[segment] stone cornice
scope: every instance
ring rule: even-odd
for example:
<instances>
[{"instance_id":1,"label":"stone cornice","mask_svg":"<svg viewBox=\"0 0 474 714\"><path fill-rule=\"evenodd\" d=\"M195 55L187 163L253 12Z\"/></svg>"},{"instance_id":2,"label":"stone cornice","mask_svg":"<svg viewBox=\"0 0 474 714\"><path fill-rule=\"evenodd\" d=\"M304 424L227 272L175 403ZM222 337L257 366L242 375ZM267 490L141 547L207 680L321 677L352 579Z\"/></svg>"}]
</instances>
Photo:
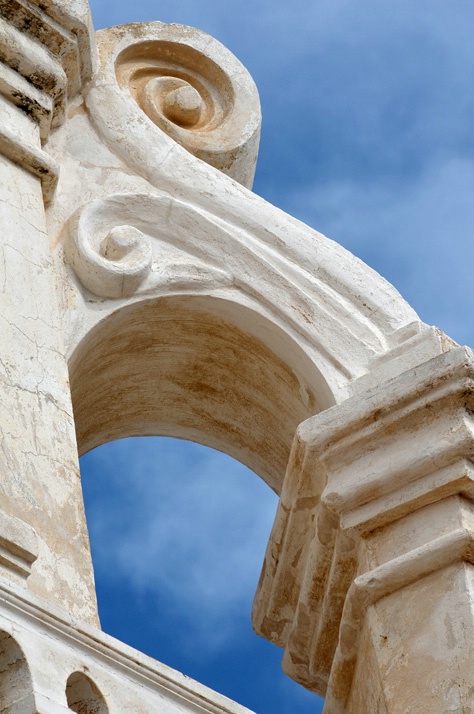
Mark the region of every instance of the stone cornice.
<instances>
[{"instance_id":1,"label":"stone cornice","mask_svg":"<svg viewBox=\"0 0 474 714\"><path fill-rule=\"evenodd\" d=\"M55 113L55 122L59 123L64 115L64 100L75 96L92 77L96 64L95 44L94 35L88 2L84 0L45 0L37 4L28 0L0 0L0 16L9 26L7 38L1 33L0 55L6 64L11 64L33 84L40 84L47 91L61 96L57 99ZM28 69L29 58L35 52L44 57L43 61L48 68L46 72L36 72L34 66ZM11 53L19 41L26 55L22 58L26 68L26 75L19 67L19 58ZM65 77L67 82L67 88L64 82ZM56 66L53 70L51 62Z\"/></svg>"},{"instance_id":2,"label":"stone cornice","mask_svg":"<svg viewBox=\"0 0 474 714\"><path fill-rule=\"evenodd\" d=\"M168 706L176 705L185 712L216 714L250 714L248 710L205 686L139 652L97 629L78 621L70 616L0 578L0 632L10 632L14 622L14 637L23 651L31 674L38 711L67 711L64 699L64 686L69 675L75 671L87 671L94 679L94 684L104 691L108 691L103 681L113 681L113 688L117 702L133 702L139 711L139 700L147 702L146 711L156 711L160 702L169 701ZM44 676L44 663L47 658L55 662L55 676L50 682Z\"/></svg>"},{"instance_id":3,"label":"stone cornice","mask_svg":"<svg viewBox=\"0 0 474 714\"><path fill-rule=\"evenodd\" d=\"M48 138L52 129L62 124L65 118L68 101L74 97L91 78L95 64L95 47L88 3L84 0L73 2L46 1L39 5L23 0L0 0L0 95L18 111L17 120L8 113L0 118L0 152L7 158L41 179L45 200L50 201L56 187L58 170L55 162L40 148ZM29 139L25 130L17 131L16 123L23 125L25 117L31 120L33 132Z\"/></svg>"}]
</instances>

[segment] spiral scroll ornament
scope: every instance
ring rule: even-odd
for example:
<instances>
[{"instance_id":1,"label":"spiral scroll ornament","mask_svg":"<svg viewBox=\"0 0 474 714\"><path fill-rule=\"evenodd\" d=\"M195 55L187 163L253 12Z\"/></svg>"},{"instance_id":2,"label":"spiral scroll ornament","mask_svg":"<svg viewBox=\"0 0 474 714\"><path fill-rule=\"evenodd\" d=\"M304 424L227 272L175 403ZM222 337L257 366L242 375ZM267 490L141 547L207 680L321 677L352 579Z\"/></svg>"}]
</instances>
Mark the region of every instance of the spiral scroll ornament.
<instances>
[{"instance_id":1,"label":"spiral scroll ornament","mask_svg":"<svg viewBox=\"0 0 474 714\"><path fill-rule=\"evenodd\" d=\"M122 89L130 93L140 108L154 124L189 152L246 185L251 186L257 156L260 126L260 107L257 91L252 79L237 59L219 43L203 33L188 27L159 25L153 27L153 36L146 41L134 42L120 52L116 58L115 69L117 80Z\"/></svg>"},{"instance_id":2,"label":"spiral scroll ornament","mask_svg":"<svg viewBox=\"0 0 474 714\"><path fill-rule=\"evenodd\" d=\"M126 222L128 217L117 199L113 198L106 200L97 200L90 203L71 219L69 235L65 245L66 253L70 263L84 286L95 295L106 298L124 298L133 295L151 271L153 256L149 237L140 230Z\"/></svg>"},{"instance_id":3,"label":"spiral scroll ornament","mask_svg":"<svg viewBox=\"0 0 474 714\"><path fill-rule=\"evenodd\" d=\"M148 194L134 192L114 195L91 201L76 211L69 221L64 243L66 257L83 287L98 298L123 299L146 294L162 294L175 291L190 293L226 288L234 284L234 277L228 269L219 265L221 261L212 249L212 239L205 246L199 236L210 236L217 231L219 236L215 243L222 250L222 242L228 238L228 233L216 224L212 216L165 194Z\"/></svg>"}]
</instances>

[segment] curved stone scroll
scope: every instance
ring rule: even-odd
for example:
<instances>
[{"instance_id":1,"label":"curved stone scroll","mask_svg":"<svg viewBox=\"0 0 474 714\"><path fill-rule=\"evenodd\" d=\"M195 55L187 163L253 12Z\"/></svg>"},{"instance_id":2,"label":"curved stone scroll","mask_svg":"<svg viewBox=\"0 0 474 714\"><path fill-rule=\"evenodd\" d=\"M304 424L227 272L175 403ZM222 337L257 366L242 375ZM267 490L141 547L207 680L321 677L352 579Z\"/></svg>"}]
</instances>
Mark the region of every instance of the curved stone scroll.
<instances>
[{"instance_id":1,"label":"curved stone scroll","mask_svg":"<svg viewBox=\"0 0 474 714\"><path fill-rule=\"evenodd\" d=\"M143 111L153 123L192 154L248 186L252 184L258 150L261 115L258 95L254 82L242 64L222 45L201 31L185 26L155 23L148 25L132 26L112 28L104 32L117 43L115 70L117 81L123 91L129 92ZM130 27L136 33L131 37Z\"/></svg>"},{"instance_id":2,"label":"curved stone scroll","mask_svg":"<svg viewBox=\"0 0 474 714\"><path fill-rule=\"evenodd\" d=\"M94 201L76 214L71 221L69 239L66 244L66 253L71 264L83 285L94 294L102 297L113 298L126 297L133 294L148 275L152 265L152 251L148 237L132 225L128 225L127 218L113 199L104 201ZM110 225L110 216L112 212L116 225Z\"/></svg>"},{"instance_id":3,"label":"curved stone scroll","mask_svg":"<svg viewBox=\"0 0 474 714\"><path fill-rule=\"evenodd\" d=\"M66 255L84 287L98 297L107 298L126 298L138 293L149 292L159 287L189 288L204 284L209 288L228 284L230 280L225 271L207 263L205 251L193 248L193 219L185 221L181 226L170 217L173 212L178 213L180 204L166 196L138 194L119 194L108 198L95 200L80 209L71 219L69 234L65 244Z\"/></svg>"}]
</instances>

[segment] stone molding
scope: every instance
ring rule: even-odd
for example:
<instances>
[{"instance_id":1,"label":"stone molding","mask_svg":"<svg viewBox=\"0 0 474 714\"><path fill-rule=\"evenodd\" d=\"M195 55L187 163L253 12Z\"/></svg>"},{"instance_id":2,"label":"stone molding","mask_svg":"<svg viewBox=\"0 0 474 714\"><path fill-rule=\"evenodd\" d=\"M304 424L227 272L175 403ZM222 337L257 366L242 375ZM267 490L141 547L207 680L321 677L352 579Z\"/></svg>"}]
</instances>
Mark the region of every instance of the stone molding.
<instances>
[{"instance_id":1,"label":"stone molding","mask_svg":"<svg viewBox=\"0 0 474 714\"><path fill-rule=\"evenodd\" d=\"M20 126L24 117L29 118L35 131L29 141L24 131L16 131L9 120L0 114L0 153L7 158L41 179L45 201L50 202L57 184L58 168L56 163L40 146L46 142L52 130L64 122L69 101L81 91L85 83L90 80L95 64L94 41L88 5L85 1L66 3L55 0L47 0L39 6L26 0L0 0L0 96L18 110Z\"/></svg>"},{"instance_id":2,"label":"stone molding","mask_svg":"<svg viewBox=\"0 0 474 714\"><path fill-rule=\"evenodd\" d=\"M474 495L472 457L474 453L474 426L472 419L474 400L474 361L472 352L466 348L456 348L305 421L297 431L255 601L253 619L257 631L285 649L284 668L291 677L327 697L326 712L343 712L357 655L357 640L367 608L385 596L455 562L473 562L473 522L469 514L445 534L433 520L426 542L404 551L403 538L387 560L367 555L365 544L379 531L435 503L458 496L470 502Z\"/></svg>"},{"instance_id":3,"label":"stone molding","mask_svg":"<svg viewBox=\"0 0 474 714\"><path fill-rule=\"evenodd\" d=\"M85 0L64 2L60 0L44 0L40 6L28 0L0 0L0 58L4 66L8 67L22 77L45 97L49 106L50 121L53 128L60 125L64 120L68 101L78 94L91 78L96 64L94 36L88 4ZM15 97L13 89L11 95L28 114L32 111L31 105L36 103L35 94L26 96L22 105L20 96ZM47 139L47 132L45 128L42 138Z\"/></svg>"},{"instance_id":4,"label":"stone molding","mask_svg":"<svg viewBox=\"0 0 474 714\"><path fill-rule=\"evenodd\" d=\"M36 532L33 527L21 520L0 510L0 567L5 568L18 574L25 579L30 575L32 566L38 556L38 545Z\"/></svg>"},{"instance_id":5,"label":"stone molding","mask_svg":"<svg viewBox=\"0 0 474 714\"><path fill-rule=\"evenodd\" d=\"M66 613L8 583L0 578L0 633L13 637L24 656L31 678L34 700L38 714L64 714L72 709L67 707L66 685L74 673L84 673L103 696L108 711L112 714L128 711L140 713L159 711L217 714L250 714L249 710L188 677L116 640L98 629L75 620ZM0 666L0 686L4 667ZM0 643L0 659L3 654Z\"/></svg>"},{"instance_id":6,"label":"stone molding","mask_svg":"<svg viewBox=\"0 0 474 714\"><path fill-rule=\"evenodd\" d=\"M431 574L448 568L452 565L466 563L474 565L474 520L470 509L466 509L461 523L451 531L432 540L369 571L356 577L347 591L339 629L339 640L332 664L326 695L326 714L345 714L353 683L357 660L361 653L361 633L368 609L384 598L423 579Z\"/></svg>"},{"instance_id":7,"label":"stone molding","mask_svg":"<svg viewBox=\"0 0 474 714\"><path fill-rule=\"evenodd\" d=\"M91 78L96 68L95 43L89 5L86 0L42 0L41 4L28 0L0 0L0 16L4 18L25 37L29 37L42 46L52 55L63 69L68 81L68 94L70 98L76 95Z\"/></svg>"},{"instance_id":8,"label":"stone molding","mask_svg":"<svg viewBox=\"0 0 474 714\"><path fill-rule=\"evenodd\" d=\"M59 169L58 164L44 151L33 144L25 140L21 133L4 125L0 125L0 153L8 159L17 164L41 180L44 198L46 203L51 200L57 184Z\"/></svg>"}]
</instances>

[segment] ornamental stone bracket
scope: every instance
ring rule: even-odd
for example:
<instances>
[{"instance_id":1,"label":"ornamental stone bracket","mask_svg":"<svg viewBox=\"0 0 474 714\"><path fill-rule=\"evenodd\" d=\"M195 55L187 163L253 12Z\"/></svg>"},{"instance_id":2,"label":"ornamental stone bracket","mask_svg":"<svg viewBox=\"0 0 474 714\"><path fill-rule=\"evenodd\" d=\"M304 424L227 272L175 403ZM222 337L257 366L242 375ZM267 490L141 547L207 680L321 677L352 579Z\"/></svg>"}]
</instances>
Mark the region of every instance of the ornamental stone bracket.
<instances>
[{"instance_id":1,"label":"ornamental stone bracket","mask_svg":"<svg viewBox=\"0 0 474 714\"><path fill-rule=\"evenodd\" d=\"M311 414L350 396L353 381L376 370L385 374L402 371L449 348L450 341L438 331L423 324L397 291L375 272L337 244L251 193L260 128L260 108L256 88L247 71L220 43L196 29L156 22L112 28L97 33L98 70L79 98L73 102L68 120L52 134L47 144L48 153L62 168L55 197L47 211L47 224L57 271L61 276L63 324L69 359L74 363L89 333L127 305L174 296L214 296L216 305L232 304L235 314L249 311L264 329L245 318L235 318L285 360L294 361L292 368L312 403L316 386L319 396L309 409ZM194 110L195 122L183 115Z\"/></svg>"},{"instance_id":2,"label":"ornamental stone bracket","mask_svg":"<svg viewBox=\"0 0 474 714\"><path fill-rule=\"evenodd\" d=\"M325 714L363 712L465 711L449 705L473 703L472 660L473 615L471 606L474 547L473 475L474 435L474 355L468 348L457 348L352 398L304 422L297 431L255 601L253 619L256 631L285 649L284 670L296 680L326 697Z\"/></svg>"}]
</instances>

